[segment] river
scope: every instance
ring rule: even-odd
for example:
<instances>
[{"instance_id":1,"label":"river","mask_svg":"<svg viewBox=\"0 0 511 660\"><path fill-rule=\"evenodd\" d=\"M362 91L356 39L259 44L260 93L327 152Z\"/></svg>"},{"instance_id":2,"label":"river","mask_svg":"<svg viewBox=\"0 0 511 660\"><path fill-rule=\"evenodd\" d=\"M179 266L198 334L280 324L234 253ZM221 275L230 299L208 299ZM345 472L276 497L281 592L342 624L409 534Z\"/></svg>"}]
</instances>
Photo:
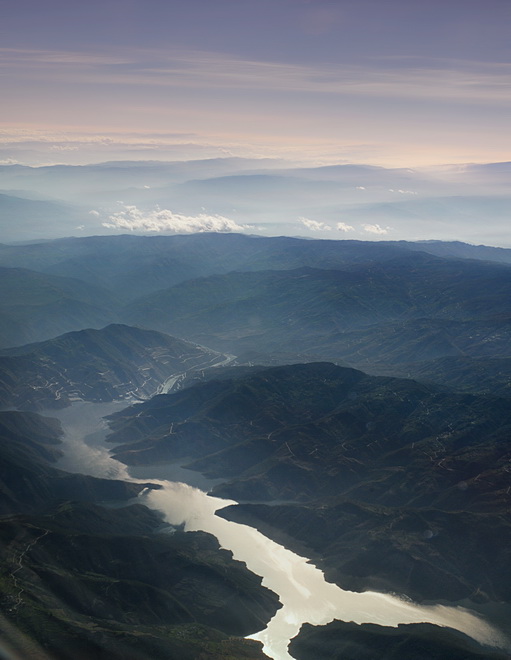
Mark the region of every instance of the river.
<instances>
[{"instance_id":1,"label":"river","mask_svg":"<svg viewBox=\"0 0 511 660\"><path fill-rule=\"evenodd\" d=\"M221 546L231 551L235 559L245 562L249 570L263 578L263 584L277 594L283 606L264 630L250 637L263 643L265 653L274 660L292 660L287 651L289 640L297 634L302 624L306 622L316 625L325 624L335 619L359 623L373 623L394 627L401 623L427 622L454 628L487 645L509 649L509 641L499 631L477 614L466 609L441 605L421 606L392 595L370 592L361 593L346 591L331 583L326 582L322 572L302 557L267 538L256 529L218 517L216 511L234 502L209 496L205 491L215 483L179 466L158 466L151 477L151 466L132 474L125 465L113 459L103 441L108 428L102 417L126 406L126 402L97 404L77 401L72 407L48 414L61 420L65 434L63 440L63 456L58 465L61 469L104 477L139 481L134 475L160 484L162 489L148 489L141 493L140 500L149 507L162 512L169 524L184 524L185 530L209 532L217 538ZM176 475L192 483L183 483L176 480Z\"/></svg>"}]
</instances>

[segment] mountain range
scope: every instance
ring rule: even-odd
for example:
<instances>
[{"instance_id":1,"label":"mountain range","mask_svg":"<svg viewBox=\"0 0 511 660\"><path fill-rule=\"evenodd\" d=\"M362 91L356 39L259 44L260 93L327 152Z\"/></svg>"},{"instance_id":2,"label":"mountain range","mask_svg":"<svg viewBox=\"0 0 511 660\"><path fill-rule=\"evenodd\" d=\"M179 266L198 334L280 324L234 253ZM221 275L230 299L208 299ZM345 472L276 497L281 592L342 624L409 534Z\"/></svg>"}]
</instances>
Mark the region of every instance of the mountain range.
<instances>
[{"instance_id":1,"label":"mountain range","mask_svg":"<svg viewBox=\"0 0 511 660\"><path fill-rule=\"evenodd\" d=\"M2 313L0 344L7 348L44 340L66 332L121 322L178 335L222 351L263 354L262 359L275 352L315 358L343 361L355 367L387 373L425 377L448 383L450 373L432 360L463 358L460 370L470 372L468 382L484 370L490 386L506 387L507 367L505 360L489 373L476 363L471 366L466 360L506 358L508 337L508 268L504 266L510 251L456 244L429 243L409 244L366 243L355 241L312 241L284 238L273 239L236 235L194 235L190 236L144 237L129 236L68 239L18 246L0 246L0 306ZM314 296L314 304L306 305L306 297Z\"/></svg>"},{"instance_id":2,"label":"mountain range","mask_svg":"<svg viewBox=\"0 0 511 660\"><path fill-rule=\"evenodd\" d=\"M157 393L168 378L181 371L205 368L223 360L225 356L199 346L157 332L120 325L110 325L100 330L88 329L69 333L48 341L0 351L0 405L32 410L69 406L75 400L94 401L133 400L147 398Z\"/></svg>"},{"instance_id":3,"label":"mountain range","mask_svg":"<svg viewBox=\"0 0 511 660\"><path fill-rule=\"evenodd\" d=\"M209 535L185 532L131 499L150 484L101 479L58 469L63 431L51 412L78 402L126 401L126 409L109 416L111 453L116 459L139 468L177 461L217 481L213 494L241 502L223 509L220 516L259 528L267 536L308 557L324 571L327 579L346 589L396 592L420 602L456 603L479 611L507 632L511 602L509 510L511 354L511 251L462 243L333 241L231 234L200 234L180 236L96 236L0 246L0 506L0 575L4 616L0 629L12 651L25 658L31 643L42 659L264 658L259 644L240 638L263 628L279 606L278 599ZM331 657L389 659L394 657L503 660L506 654L483 648L463 635L425 624L390 629L336 622L324 627L305 626L289 647L294 658L321 660ZM301 172L323 185L325 177L358 177L360 171ZM225 164L211 162L208 177L237 177ZM20 187L30 176L50 181L55 172L18 171ZM84 187L103 184L96 168L89 169ZM175 170L175 186L191 186L192 177ZM246 187L269 173L247 171ZM163 180L171 172L155 164L153 174ZM76 170L65 171L72 185L79 186Z\"/></svg>"},{"instance_id":4,"label":"mountain range","mask_svg":"<svg viewBox=\"0 0 511 660\"><path fill-rule=\"evenodd\" d=\"M355 238L371 238L372 233L390 234L394 232L411 240L426 239L432 236L445 240L461 235L474 242L480 242L483 235L491 237L491 242L498 245L507 240L505 228L511 205L508 185L510 164L503 163L434 169L389 168L350 164L310 167L291 166L277 159L225 158L180 162L136 161L111 162L85 165L58 165L31 167L14 164L0 165L0 207L5 215L4 242L99 234L108 235L124 230L114 216L128 207L136 207L144 217L161 208L186 216L222 216L264 235L290 235L319 233L323 239L348 232ZM301 219L320 223L311 230ZM143 226L136 226L134 231L143 231Z\"/></svg>"},{"instance_id":5,"label":"mountain range","mask_svg":"<svg viewBox=\"0 0 511 660\"><path fill-rule=\"evenodd\" d=\"M401 378L375 377L327 362L269 368L257 367L229 378L226 368L221 379L213 377L172 394L159 396L112 415L110 441L115 443L114 457L129 464L155 463L187 456L189 468L226 481L213 489L213 493L242 503L219 511L219 516L259 528L265 535L314 559L329 579L347 590L397 592L416 600L461 602L473 608L503 607L499 618L503 626L509 611L502 604L511 600L511 582L507 579L511 542L509 479L511 413L508 401L499 397L467 395ZM471 657L469 650L456 649L458 642L429 635L438 658ZM326 657L320 634L315 651L302 657ZM379 637L361 637L362 646L378 648ZM423 633L411 627L411 649Z\"/></svg>"},{"instance_id":6,"label":"mountain range","mask_svg":"<svg viewBox=\"0 0 511 660\"><path fill-rule=\"evenodd\" d=\"M200 657L264 659L258 645L239 638L262 628L280 606L275 595L260 587L260 580L218 546L212 536L200 533L188 534L165 525L161 517L140 504L130 504L130 499L150 484L136 484L63 472L52 465L58 456L61 431L59 421L28 412L1 412L0 485L0 569L2 616L0 627L3 649L13 657L53 659L89 658L146 660L151 657L179 657L192 659Z\"/></svg>"}]
</instances>

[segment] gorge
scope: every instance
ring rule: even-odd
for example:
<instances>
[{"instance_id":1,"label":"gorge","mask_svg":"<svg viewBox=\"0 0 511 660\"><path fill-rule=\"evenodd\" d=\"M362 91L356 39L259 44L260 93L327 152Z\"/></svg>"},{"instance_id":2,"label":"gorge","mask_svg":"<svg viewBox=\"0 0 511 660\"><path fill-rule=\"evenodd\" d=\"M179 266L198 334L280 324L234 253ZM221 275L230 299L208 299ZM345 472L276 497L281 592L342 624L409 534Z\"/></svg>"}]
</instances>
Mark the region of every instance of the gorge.
<instances>
[{"instance_id":1,"label":"gorge","mask_svg":"<svg viewBox=\"0 0 511 660\"><path fill-rule=\"evenodd\" d=\"M290 639L298 633L303 622L321 626L335 619L359 623L376 623L382 626L427 622L460 630L485 646L509 649L509 641L498 629L464 608L447 607L442 605L420 606L398 596L370 592L360 593L345 591L325 581L322 573L305 559L270 540L251 527L227 521L214 515L217 510L236 503L208 496L205 492L183 483L160 480L156 482L162 488L143 490L138 499L150 508L163 513L166 521L176 527L183 526L186 531L203 531L214 535L222 547L232 552L234 558L245 563L250 570L263 578L263 585L277 593L283 606L264 630L250 637L263 642L266 655L275 660L291 660L287 650ZM129 479L129 469L111 457L102 442L107 429L102 418L120 407L118 402L110 404L77 404L58 413L64 428L62 466L71 471L86 471L91 475ZM152 470L149 465L146 470L146 475Z\"/></svg>"},{"instance_id":2,"label":"gorge","mask_svg":"<svg viewBox=\"0 0 511 660\"><path fill-rule=\"evenodd\" d=\"M2 272L5 319L0 374L2 580L6 617L1 634L14 645L7 624L52 653L52 660L179 658L274 658L391 660L401 646L416 660L500 660L506 656L511 604L509 490L510 272L506 254L470 246L440 244L409 245L205 235L173 237L100 237L4 247L0 256L11 264ZM68 298L73 279L83 273L79 299L100 303L106 327L87 327ZM123 286L139 253L142 271L137 287ZM34 269L29 276L11 267L15 260ZM37 343L13 347L26 336Z\"/></svg>"}]
</instances>

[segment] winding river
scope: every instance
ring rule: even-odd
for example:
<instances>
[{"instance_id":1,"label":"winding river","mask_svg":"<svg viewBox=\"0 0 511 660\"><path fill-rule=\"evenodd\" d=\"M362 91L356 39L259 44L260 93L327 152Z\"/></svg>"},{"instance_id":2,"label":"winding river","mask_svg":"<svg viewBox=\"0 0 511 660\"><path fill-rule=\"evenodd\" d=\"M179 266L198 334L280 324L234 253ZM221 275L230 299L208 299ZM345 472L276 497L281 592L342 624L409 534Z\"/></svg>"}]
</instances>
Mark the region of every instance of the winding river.
<instances>
[{"instance_id":1,"label":"winding river","mask_svg":"<svg viewBox=\"0 0 511 660\"><path fill-rule=\"evenodd\" d=\"M132 475L127 467L111 457L103 442L108 427L102 417L126 406L126 402L99 404L77 402L71 408L49 413L61 420L65 432L63 449L64 455L59 464L62 469L104 477L138 481L137 476L161 484L161 490L147 489L141 493L140 500L149 507L162 512L170 524L184 524L186 531L204 531L213 534L222 546L232 552L235 559L245 562L250 570L263 578L263 585L277 593L283 606L264 630L250 637L263 643L265 653L275 660L291 660L287 647L290 639L296 635L303 623L324 624L336 619L358 623L373 623L394 627L401 623L428 622L457 629L485 645L509 649L509 641L493 626L478 615L464 608L439 605L421 606L395 596L372 592L359 593L346 591L331 583L326 582L322 573L306 559L275 543L253 528L226 520L215 515L216 511L234 502L209 496L205 491L213 485L200 475L176 466L158 466L158 472L149 467Z\"/></svg>"}]
</instances>

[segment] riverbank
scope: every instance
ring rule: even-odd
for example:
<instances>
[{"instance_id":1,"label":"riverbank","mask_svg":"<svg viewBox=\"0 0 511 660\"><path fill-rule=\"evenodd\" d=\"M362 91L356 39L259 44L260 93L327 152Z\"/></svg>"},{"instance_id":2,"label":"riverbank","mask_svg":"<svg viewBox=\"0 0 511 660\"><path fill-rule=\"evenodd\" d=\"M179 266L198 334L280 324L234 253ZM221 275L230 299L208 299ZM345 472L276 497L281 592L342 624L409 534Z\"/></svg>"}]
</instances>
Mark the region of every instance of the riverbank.
<instances>
[{"instance_id":1,"label":"riverbank","mask_svg":"<svg viewBox=\"0 0 511 660\"><path fill-rule=\"evenodd\" d=\"M363 594L343 590L333 584L326 582L320 570L308 563L308 559L300 556L272 541L253 528L225 520L216 514L217 510L236 503L211 497L204 492L185 484L160 480L158 490L145 491L140 501L154 509L162 512L169 523L191 531L205 531L215 536L223 547L231 551L235 559L244 562L251 571L263 578L263 585L278 594L283 607L265 630L251 637L264 642L264 649L268 656L277 660L291 659L287 651L289 640L297 634L302 624L307 622L318 625L337 619L380 624L386 626L426 621L456 628L484 643L501 645L506 643L496 630L469 612L443 606L421 607L393 596L367 592ZM84 410L77 409L77 419L74 428L68 415L67 422L70 436L74 442L67 444L68 453L75 452L78 429L91 431L83 439L80 451L87 451L102 471L126 470L125 466L115 461L101 443L108 428L98 419L94 420L93 408L87 407L87 420L83 419ZM97 417L105 413L106 408L97 408ZM151 466L145 466L146 479L151 471ZM94 440L94 447L86 443L92 436ZM167 466L158 466L159 471Z\"/></svg>"}]
</instances>

